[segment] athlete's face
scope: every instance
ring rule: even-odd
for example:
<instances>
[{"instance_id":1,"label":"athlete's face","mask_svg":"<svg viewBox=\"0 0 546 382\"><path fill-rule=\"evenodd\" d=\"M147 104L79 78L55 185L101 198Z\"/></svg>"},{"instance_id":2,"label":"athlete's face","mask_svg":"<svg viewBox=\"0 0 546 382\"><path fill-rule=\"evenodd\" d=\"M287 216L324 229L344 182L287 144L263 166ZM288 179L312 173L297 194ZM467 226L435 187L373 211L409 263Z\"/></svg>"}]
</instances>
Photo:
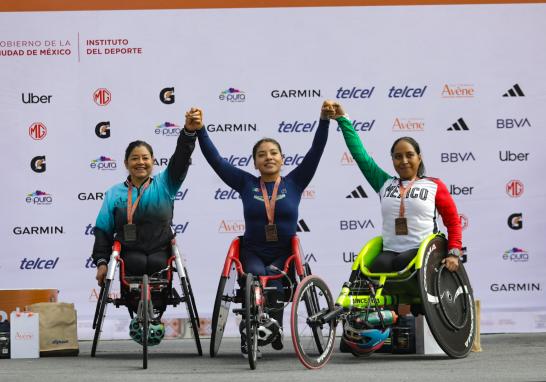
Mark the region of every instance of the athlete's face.
<instances>
[{"instance_id":1,"label":"athlete's face","mask_svg":"<svg viewBox=\"0 0 546 382\"><path fill-rule=\"evenodd\" d=\"M276 179L280 174L281 168L283 164L283 160L281 152L278 146L271 142L262 142L258 147L255 158L255 168L258 169L262 177L267 181L272 181Z\"/></svg>"},{"instance_id":2,"label":"athlete's face","mask_svg":"<svg viewBox=\"0 0 546 382\"><path fill-rule=\"evenodd\" d=\"M393 165L400 178L404 180L410 180L414 179L417 175L418 169L421 162L421 155L417 154L413 146L409 142L402 140L395 145L394 150L392 155Z\"/></svg>"},{"instance_id":3,"label":"athlete's face","mask_svg":"<svg viewBox=\"0 0 546 382\"><path fill-rule=\"evenodd\" d=\"M135 185L140 185L144 181L151 175L153 168L154 163L153 161L153 157L145 146L136 146L131 152L128 158L125 162L125 165L130 174L131 180Z\"/></svg>"}]
</instances>

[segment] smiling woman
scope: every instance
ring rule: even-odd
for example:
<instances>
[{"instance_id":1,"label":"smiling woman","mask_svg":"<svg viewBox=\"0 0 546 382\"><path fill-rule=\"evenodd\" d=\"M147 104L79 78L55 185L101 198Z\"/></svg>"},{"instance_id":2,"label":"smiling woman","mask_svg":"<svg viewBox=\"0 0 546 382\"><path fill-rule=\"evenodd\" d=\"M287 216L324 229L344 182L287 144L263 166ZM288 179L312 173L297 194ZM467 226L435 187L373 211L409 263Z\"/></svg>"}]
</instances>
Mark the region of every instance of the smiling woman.
<instances>
[{"instance_id":1,"label":"smiling woman","mask_svg":"<svg viewBox=\"0 0 546 382\"><path fill-rule=\"evenodd\" d=\"M296 234L299 204L304 190L312 179L320 160L327 141L329 121L336 116L336 103L326 100L322 106L317 130L310 149L295 168L285 176L280 175L285 162L280 144L275 139L265 138L258 141L251 150L255 169L259 171L259 177L235 167L231 160L224 159L218 152L204 128L200 129L197 133L202 153L213 169L224 182L239 194L243 205L245 222L244 227L244 234L240 249L240 259L245 271L254 275L266 275L274 273L269 266L282 268L291 251L291 238ZM267 300L273 309L271 319L280 329L280 334L273 339L272 346L279 351L283 347L282 338L283 303L278 303L284 299L281 280L271 280L269 284L277 289L275 297ZM187 120L195 120L202 124L202 110L193 108L186 115ZM246 355L246 340L241 339L241 352Z\"/></svg>"},{"instance_id":2,"label":"smiling woman","mask_svg":"<svg viewBox=\"0 0 546 382\"><path fill-rule=\"evenodd\" d=\"M106 274L108 261L114 240L120 241L122 247L121 256L125 262L125 269L128 276L150 275L166 267L171 252L170 243L175 234L171 228L175 199L188 170L191 155L195 146L196 135L194 126L188 125L181 132L178 138L176 148L165 169L155 176L152 176L155 160L152 147L148 143L139 140L131 142L126 149L124 163L129 175L125 181L112 187L105 193L102 206L96 221L94 232L95 240L92 257L97 267L97 282L102 286ZM130 310L136 311L136 307L129 307Z\"/></svg>"}]
</instances>

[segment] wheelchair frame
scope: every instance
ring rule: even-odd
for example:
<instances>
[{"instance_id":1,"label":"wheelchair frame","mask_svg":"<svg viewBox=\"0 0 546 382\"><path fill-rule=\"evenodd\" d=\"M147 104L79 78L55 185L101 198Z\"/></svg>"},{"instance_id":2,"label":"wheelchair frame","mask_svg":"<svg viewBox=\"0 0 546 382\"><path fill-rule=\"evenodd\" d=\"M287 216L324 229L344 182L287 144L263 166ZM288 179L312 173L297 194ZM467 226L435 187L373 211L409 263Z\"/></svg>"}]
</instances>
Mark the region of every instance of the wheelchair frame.
<instances>
[{"instance_id":1,"label":"wheelchair frame","mask_svg":"<svg viewBox=\"0 0 546 382\"><path fill-rule=\"evenodd\" d=\"M188 312L198 354L202 356L202 349L199 334L199 319L189 277L181 255L176 244L174 237L171 241L172 256L168 259L166 268L159 273L167 272L167 278L152 278L147 275L126 278L124 262L120 255L121 251L121 245L119 241L114 242L108 265L107 273L99 294L92 327L95 331L91 352L91 357L95 357L103 323L106 315L107 304L114 304L118 309L120 305L129 307L129 302L124 298L140 294L137 311L137 322L142 331L143 363L143 368L147 369L148 353L148 331L150 322L160 320L163 312L155 314L152 295L159 292L165 296L159 296L167 301L162 301L165 306L172 305L176 307L179 303L184 302ZM113 298L108 295L118 267L120 270L119 274L122 291L120 298ZM173 275L173 270L178 273L181 285L182 297L172 285ZM129 315L133 318L132 310Z\"/></svg>"}]
</instances>

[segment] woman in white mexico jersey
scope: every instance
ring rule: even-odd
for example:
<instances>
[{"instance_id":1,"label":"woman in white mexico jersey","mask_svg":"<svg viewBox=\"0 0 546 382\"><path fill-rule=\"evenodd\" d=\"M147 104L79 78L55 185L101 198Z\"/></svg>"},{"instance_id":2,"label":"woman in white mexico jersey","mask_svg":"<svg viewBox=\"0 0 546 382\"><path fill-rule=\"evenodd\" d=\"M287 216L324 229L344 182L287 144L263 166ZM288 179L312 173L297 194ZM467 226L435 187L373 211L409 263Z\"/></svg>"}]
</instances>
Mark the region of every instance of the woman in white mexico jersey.
<instances>
[{"instance_id":1,"label":"woman in white mexico jersey","mask_svg":"<svg viewBox=\"0 0 546 382\"><path fill-rule=\"evenodd\" d=\"M369 156L351 122L343 111L340 105L336 104L339 109L335 114L344 116L337 119L349 151L372 188L379 194L383 221L382 227L383 251L371 266L371 272L382 272L397 271L403 269L415 255L422 241L431 234L437 231L436 212L441 216L448 233L448 255L443 261L449 271L456 271L459 265L462 243L462 230L456 206L444 183L439 179L425 176L425 171L418 143L411 137L401 137L392 144L391 153L393 165L398 177L389 175Z\"/></svg>"}]
</instances>

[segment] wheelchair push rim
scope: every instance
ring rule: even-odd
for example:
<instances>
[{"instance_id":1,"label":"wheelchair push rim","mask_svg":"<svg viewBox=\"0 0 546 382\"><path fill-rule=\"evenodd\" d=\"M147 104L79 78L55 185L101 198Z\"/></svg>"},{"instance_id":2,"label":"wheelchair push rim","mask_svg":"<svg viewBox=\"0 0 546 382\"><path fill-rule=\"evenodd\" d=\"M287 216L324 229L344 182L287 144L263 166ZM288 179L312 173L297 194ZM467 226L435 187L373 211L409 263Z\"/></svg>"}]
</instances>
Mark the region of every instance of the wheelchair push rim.
<instances>
[{"instance_id":1,"label":"wheelchair push rim","mask_svg":"<svg viewBox=\"0 0 546 382\"><path fill-rule=\"evenodd\" d=\"M291 315L291 323L292 341L298 358L304 366L310 369L318 369L325 365L328 361L333 353L335 340L335 333L337 321L335 319L329 322L322 322L321 317L334 310L334 301L330 291L324 281L318 277L311 275L303 279L298 285L293 299Z\"/></svg>"},{"instance_id":2,"label":"wheelchair push rim","mask_svg":"<svg viewBox=\"0 0 546 382\"><path fill-rule=\"evenodd\" d=\"M211 325L212 329L210 347L210 356L215 357L218 353L223 336L230 309L230 305L235 297L235 283L237 278L237 274L234 263L232 265L228 277L223 276L220 278L213 310L213 315Z\"/></svg>"},{"instance_id":3,"label":"wheelchair push rim","mask_svg":"<svg viewBox=\"0 0 546 382\"><path fill-rule=\"evenodd\" d=\"M257 364L258 338L258 307L256 297L259 292L259 285L251 273L248 273L246 277L245 290L245 324L246 338L247 352L250 368L254 370Z\"/></svg>"},{"instance_id":4,"label":"wheelchair push rim","mask_svg":"<svg viewBox=\"0 0 546 382\"><path fill-rule=\"evenodd\" d=\"M463 264L459 264L457 272L449 272L442 263L444 256L447 251L447 240L442 237L436 237L429 242L425 250L421 269L419 271L418 281L425 317L435 340L445 353L452 358L465 358L471 350L475 335L476 325L476 319L473 294L471 286Z\"/></svg>"},{"instance_id":5,"label":"wheelchair push rim","mask_svg":"<svg viewBox=\"0 0 546 382\"><path fill-rule=\"evenodd\" d=\"M187 271L185 272L186 276L180 278L182 290L186 307L190 321L190 323L198 354L200 357L202 354L202 350L199 333L199 320L197 315L197 311L195 307L195 301L189 280L187 276Z\"/></svg>"},{"instance_id":6,"label":"wheelchair push rim","mask_svg":"<svg viewBox=\"0 0 546 382\"><path fill-rule=\"evenodd\" d=\"M101 290L98 301L94 321L94 327L95 331L94 336L91 352L91 357L95 357L98 344L102 330L102 325L103 325L106 314L107 307L111 284L111 280L105 278L104 284L101 288Z\"/></svg>"}]
</instances>

